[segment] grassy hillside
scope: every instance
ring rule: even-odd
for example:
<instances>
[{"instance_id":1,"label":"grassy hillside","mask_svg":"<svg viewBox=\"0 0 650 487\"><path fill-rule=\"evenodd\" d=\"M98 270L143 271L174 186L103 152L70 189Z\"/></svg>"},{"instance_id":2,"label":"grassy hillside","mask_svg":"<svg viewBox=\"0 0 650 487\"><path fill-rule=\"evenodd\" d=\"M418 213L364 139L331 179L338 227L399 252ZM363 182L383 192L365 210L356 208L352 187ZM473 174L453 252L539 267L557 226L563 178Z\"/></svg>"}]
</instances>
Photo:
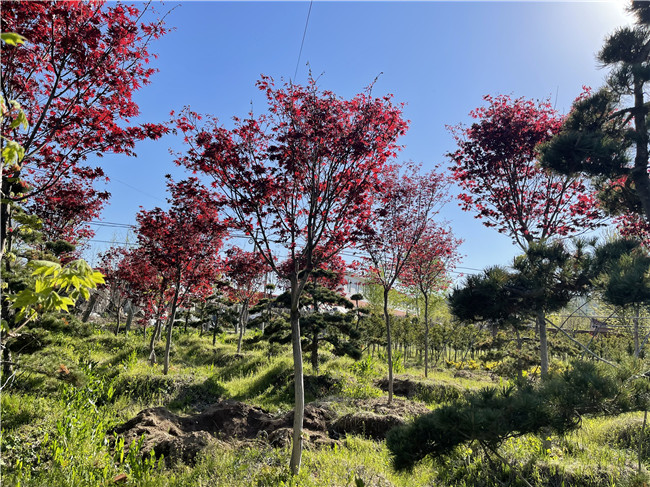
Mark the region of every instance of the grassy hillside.
<instances>
[{"instance_id":1,"label":"grassy hillside","mask_svg":"<svg viewBox=\"0 0 650 487\"><path fill-rule=\"evenodd\" d=\"M650 446L638 443L643 414L636 413L607 418L583 418L580 429L564 437L543 438L531 435L507 440L498 450L504 461L487 455L474 444L461 447L445 458L427 459L410 472L395 473L385 443L358 435L341 436L326 447L307 447L300 476L293 478L288 474L289 448L270 446L263 436L244 440L219 437L200 453L193 465L161 461L152 453L143 456L143 441L128 446L111 430L145 409L160 405L181 416L201 412L217 401L231 399L258 406L278 417L293 409L292 368L289 349L260 342L245 344L243 354L236 355L236 336L223 333L213 348L210 335L201 337L196 331L175 331L170 374L164 377L160 366L149 366L146 342L142 334L115 335L97 325L49 319L47 329L33 328L22 352L15 355L19 373L13 385L2 392L2 486L92 486L107 485L170 486L400 486L484 486L525 485L519 477L536 486L648 486L648 475L635 473L640 451L645 473L650 465ZM319 376L306 369L307 400L327 409L335 418L373 407L376 415L386 398L379 381L387 373L381 357L366 356L360 361L335 357L324 351ZM418 363L408 363L398 377L418 384L402 404L417 404L433 409L467 391L505 383L503 379L480 370L436 369L426 381Z\"/></svg>"}]
</instances>

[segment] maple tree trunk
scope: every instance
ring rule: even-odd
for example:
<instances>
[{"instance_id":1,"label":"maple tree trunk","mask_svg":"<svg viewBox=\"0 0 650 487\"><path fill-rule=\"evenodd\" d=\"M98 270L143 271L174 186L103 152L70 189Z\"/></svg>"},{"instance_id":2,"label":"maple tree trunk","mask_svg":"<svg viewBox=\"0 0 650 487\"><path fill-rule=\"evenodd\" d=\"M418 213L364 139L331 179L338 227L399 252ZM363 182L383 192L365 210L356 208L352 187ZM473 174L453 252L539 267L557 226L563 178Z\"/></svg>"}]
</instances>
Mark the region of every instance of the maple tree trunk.
<instances>
[{"instance_id":1,"label":"maple tree trunk","mask_svg":"<svg viewBox=\"0 0 650 487\"><path fill-rule=\"evenodd\" d=\"M292 343L294 366L294 395L295 399L292 450L290 464L290 469L293 475L297 475L300 471L303 439L302 441L302 434L304 415L304 409L305 399L304 395L303 362L301 344L299 301L298 282L292 282L291 291L291 307L290 316L292 335Z\"/></svg>"},{"instance_id":2,"label":"maple tree trunk","mask_svg":"<svg viewBox=\"0 0 650 487\"><path fill-rule=\"evenodd\" d=\"M218 325L219 314L217 312L216 317L216 318L214 321L213 327L212 346L214 347L216 344L216 340Z\"/></svg>"},{"instance_id":3,"label":"maple tree trunk","mask_svg":"<svg viewBox=\"0 0 650 487\"><path fill-rule=\"evenodd\" d=\"M429 348L429 332L428 309L428 296L425 292L424 294L425 308L424 312L425 330L425 347L424 354L425 374L425 378L429 377L428 376L428 370Z\"/></svg>"},{"instance_id":4,"label":"maple tree trunk","mask_svg":"<svg viewBox=\"0 0 650 487\"><path fill-rule=\"evenodd\" d=\"M546 320L544 311L541 310L537 312L536 320L539 331L540 351L540 359L541 377L543 378L548 375L549 367L548 344L547 339L547 333Z\"/></svg>"},{"instance_id":5,"label":"maple tree trunk","mask_svg":"<svg viewBox=\"0 0 650 487\"><path fill-rule=\"evenodd\" d=\"M116 318L117 322L115 330L115 335L117 336L119 332L120 326L120 321L121 303L121 299L117 299L116 310Z\"/></svg>"},{"instance_id":6,"label":"maple tree trunk","mask_svg":"<svg viewBox=\"0 0 650 487\"><path fill-rule=\"evenodd\" d=\"M248 318L248 305L247 301L242 303L242 308L240 312L239 321L239 336L238 341L237 354L241 353L244 332L245 330L245 323Z\"/></svg>"},{"instance_id":7,"label":"maple tree trunk","mask_svg":"<svg viewBox=\"0 0 650 487\"><path fill-rule=\"evenodd\" d=\"M7 247L8 232L11 222L11 205L5 201L3 196L2 202L0 204L0 260L4 254ZM9 195L11 186L7 178L2 178L2 195Z\"/></svg>"},{"instance_id":8,"label":"maple tree trunk","mask_svg":"<svg viewBox=\"0 0 650 487\"><path fill-rule=\"evenodd\" d=\"M150 353L149 360L152 366L156 363L155 344L158 335L159 335L162 324L161 318L163 313L162 306L163 296L161 293L161 298L158 307L156 319L150 343Z\"/></svg>"},{"instance_id":9,"label":"maple tree trunk","mask_svg":"<svg viewBox=\"0 0 650 487\"><path fill-rule=\"evenodd\" d=\"M635 315L633 319L633 327L634 349L634 354L635 358L638 358L640 353L639 326L640 311L638 305L635 310Z\"/></svg>"},{"instance_id":10,"label":"maple tree trunk","mask_svg":"<svg viewBox=\"0 0 650 487\"><path fill-rule=\"evenodd\" d=\"M315 373L318 374L319 365L318 346L318 330L314 329L312 337L311 356L311 361L312 367Z\"/></svg>"},{"instance_id":11,"label":"maple tree trunk","mask_svg":"<svg viewBox=\"0 0 650 487\"><path fill-rule=\"evenodd\" d=\"M170 355L172 336L173 323L174 323L178 298L180 285L180 276L177 280L169 318L169 321L167 329L166 345L165 352L163 373L166 375L169 370Z\"/></svg>"},{"instance_id":12,"label":"maple tree trunk","mask_svg":"<svg viewBox=\"0 0 650 487\"><path fill-rule=\"evenodd\" d=\"M388 404L392 404L393 394L393 371L392 350L391 335L390 318L388 310L388 298L389 290L385 288L384 293L384 315L386 327L387 337L387 349L388 371Z\"/></svg>"},{"instance_id":13,"label":"maple tree trunk","mask_svg":"<svg viewBox=\"0 0 650 487\"><path fill-rule=\"evenodd\" d=\"M134 307L133 303L129 302L129 310L127 314L126 322L125 327L125 336L128 336L132 322L133 317L134 313Z\"/></svg>"}]
</instances>

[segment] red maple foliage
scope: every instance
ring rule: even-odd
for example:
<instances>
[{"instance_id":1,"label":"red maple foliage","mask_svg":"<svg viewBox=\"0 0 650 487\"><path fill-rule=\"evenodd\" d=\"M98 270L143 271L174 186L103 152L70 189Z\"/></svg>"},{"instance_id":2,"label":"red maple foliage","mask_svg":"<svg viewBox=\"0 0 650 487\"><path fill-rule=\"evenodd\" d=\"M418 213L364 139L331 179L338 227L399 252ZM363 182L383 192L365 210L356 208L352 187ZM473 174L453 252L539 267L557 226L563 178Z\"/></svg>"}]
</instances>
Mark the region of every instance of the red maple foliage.
<instances>
[{"instance_id":1,"label":"red maple foliage","mask_svg":"<svg viewBox=\"0 0 650 487\"><path fill-rule=\"evenodd\" d=\"M25 150L25 156L21 163L2 174L2 219L1 246L4 251L11 215L11 202L21 202L45 191L59 189L62 179L81 181L83 186L102 176L101 172L84 166L84 162L91 154L118 153L134 155L135 141L148 138L156 139L167 131L166 125L146 123L139 125L129 125L129 119L140 114L132 95L147 83L156 70L148 64L153 55L149 50L150 42L167 33L161 21L143 23L144 12L134 6L98 1L88 2L19 1L2 3L1 32L17 32L29 41L21 46L3 46L2 58L3 72L0 85L4 99L17 101L25 111L29 124L27 131L9 128L10 120L6 117L2 123L2 134L21 144ZM16 192L15 180L30 181Z\"/></svg>"},{"instance_id":2,"label":"red maple foliage","mask_svg":"<svg viewBox=\"0 0 650 487\"><path fill-rule=\"evenodd\" d=\"M241 352L243 335L248 321L248 310L250 305L256 304L263 286L266 274L270 269L262 257L256 252L248 252L236 247L231 247L226 252L226 258L224 268L224 273L230 285L225 290L230 299L240 305L239 324L239 336L237 353Z\"/></svg>"},{"instance_id":3,"label":"red maple foliage","mask_svg":"<svg viewBox=\"0 0 650 487\"><path fill-rule=\"evenodd\" d=\"M399 149L395 140L407 130L399 108L392 104L390 96L378 98L372 96L370 89L349 100L341 99L331 92L319 90L312 78L305 87L289 83L277 88L271 78L262 77L257 86L266 94L269 107L267 114L234 120L234 129L225 129L212 117L200 123L200 116L186 109L175 118L176 127L184 133L190 149L176 161L194 171L200 171L211 176L236 224L253 240L256 249L280 279L289 280L291 289L291 314L296 404L291 469L296 474L300 469L302 444L302 419L304 415L304 396L299 317L299 299L309 274L322 261L326 261L361 235L360 229L371 214L372 197L380 187L380 174L386 162ZM280 268L280 263L288 259L293 264L286 271Z\"/></svg>"},{"instance_id":4,"label":"red maple foliage","mask_svg":"<svg viewBox=\"0 0 650 487\"><path fill-rule=\"evenodd\" d=\"M474 211L487 227L497 227L499 232L507 234L524 250L530 242L556 236L566 236L597 227L602 217L595 194L582 177L561 175L539 168L536 147L558 133L564 119L546 102L535 103L522 98L514 99L504 95L495 97L485 96L487 105L474 110L469 114L478 121L468 127L460 125L451 128L459 148L451 154L453 177L464 192L459 195L463 211Z\"/></svg>"},{"instance_id":5,"label":"red maple foliage","mask_svg":"<svg viewBox=\"0 0 650 487\"><path fill-rule=\"evenodd\" d=\"M27 206L29 212L39 217L43 224L42 232L45 240L50 241L62 240L78 246L94 236L94 232L88 223L94 219L98 218L104 206L110 197L110 193L103 191L97 191L92 185L92 181L95 177L95 173L103 174L101 168L87 171L88 177L69 179L61 179L59 185L55 188L50 188L37 194L32 198ZM35 178L37 185L40 178Z\"/></svg>"},{"instance_id":6,"label":"red maple foliage","mask_svg":"<svg viewBox=\"0 0 650 487\"><path fill-rule=\"evenodd\" d=\"M160 283L158 274L149 261L143 257L141 248L128 249L120 247L112 247L100 256L100 264L98 270L104 275L105 283L116 310L117 321L116 334L119 330L120 320L120 308L128 301L134 306L144 311L145 320L151 319L157 309L161 309L164 296L160 294Z\"/></svg>"},{"instance_id":7,"label":"red maple foliage","mask_svg":"<svg viewBox=\"0 0 650 487\"><path fill-rule=\"evenodd\" d=\"M198 179L192 178L176 183L170 179L167 185L172 195L168 202L172 205L167 211L157 208L148 211L142 210L136 216L138 226L136 231L139 246L142 250L142 254L156 270L159 276L160 296L173 292L170 301L169 321L164 369L164 373L168 373L171 330L177 308L185 296L208 296L212 291L212 285L216 280L221 267L218 254L227 230L226 223L221 220L219 203L213 192L202 186ZM151 348L154 359L153 348L153 338Z\"/></svg>"}]
</instances>

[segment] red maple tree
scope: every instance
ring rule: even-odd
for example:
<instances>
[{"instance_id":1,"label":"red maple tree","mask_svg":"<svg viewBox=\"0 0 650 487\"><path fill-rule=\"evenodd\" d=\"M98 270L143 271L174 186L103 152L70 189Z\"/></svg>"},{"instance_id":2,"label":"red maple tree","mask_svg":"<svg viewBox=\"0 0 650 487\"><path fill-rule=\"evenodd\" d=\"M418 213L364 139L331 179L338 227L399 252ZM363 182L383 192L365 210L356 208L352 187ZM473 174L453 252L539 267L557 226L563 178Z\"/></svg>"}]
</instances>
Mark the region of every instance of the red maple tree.
<instances>
[{"instance_id":1,"label":"red maple tree","mask_svg":"<svg viewBox=\"0 0 650 487\"><path fill-rule=\"evenodd\" d=\"M97 1L89 2L19 1L2 3L1 32L15 32L25 37L28 42L19 46L3 45L2 59L3 71L0 86L4 99L17 101L25 112L30 126L26 131L11 128L9 117L2 121L2 134L23 145L25 155L22 161L2 173L1 232L0 253L4 252L11 222L11 206L61 185L62 180L85 180L84 184L90 183L103 174L86 166L85 162L89 156L110 153L134 154L135 141L149 138L156 139L168 130L164 124L129 125L129 119L140 114L132 95L147 83L156 70L148 64L153 55L149 51L150 42L167 33L161 21L143 23L144 12L136 7Z\"/></svg>"},{"instance_id":2,"label":"red maple tree","mask_svg":"<svg viewBox=\"0 0 650 487\"><path fill-rule=\"evenodd\" d=\"M169 308L164 366L164 374L169 371L169 355L171 346L172 328L177 308L183 298L189 294L208 295L221 267L218 254L227 228L220 216L220 205L213 193L202 185L195 177L176 183L169 179L168 186L172 196L168 200L171 206L167 211L157 208L148 211L142 210L136 216L138 226L136 232L139 246L142 250L142 257L146 258L158 272L160 285L160 296L171 294ZM151 344L151 357L155 362L154 343L158 330L154 330Z\"/></svg>"},{"instance_id":3,"label":"red maple tree","mask_svg":"<svg viewBox=\"0 0 650 487\"><path fill-rule=\"evenodd\" d=\"M87 170L83 178L62 178L59 185L55 188L52 187L35 195L29 202L27 210L41 219L43 225L42 232L45 241L52 241L63 240L77 246L79 246L96 235L88 223L98 217L111 195L105 191L97 191L92 185L93 179L104 174L100 167L94 170ZM35 178L37 186L40 178Z\"/></svg>"},{"instance_id":4,"label":"red maple tree","mask_svg":"<svg viewBox=\"0 0 650 487\"><path fill-rule=\"evenodd\" d=\"M246 119L234 118L234 129L223 128L215 118L209 118L201 124L199 115L187 109L175 118L177 127L185 134L189 148L186 154L179 156L178 163L211 176L235 222L252 240L257 251L279 277L290 282L292 335L295 388L295 407L291 471L296 474L300 469L302 446L302 425L304 414L304 394L299 305L300 296L311 271L360 236L360 228L370 215L372 196L380 186L379 175L386 162L399 149L395 140L407 130L400 109L391 103L391 96L374 98L369 90L349 100L341 99L331 92L319 90L312 78L306 86L292 84L276 87L272 79L263 76L257 85L266 95L269 106L268 113L255 118L252 114ZM279 264L288 259L293 265L284 270Z\"/></svg>"},{"instance_id":5,"label":"red maple tree","mask_svg":"<svg viewBox=\"0 0 650 487\"><path fill-rule=\"evenodd\" d=\"M540 167L538 163L538 148L560 131L564 119L546 102L536 103L519 98L514 100L506 96L485 96L488 105L471 111L471 116L479 120L470 127L458 126L452 129L458 144L458 150L451 154L453 177L465 192L459 196L463 210L474 211L486 226L496 227L498 231L509 235L525 252L531 243L553 238L575 235L599 226L603 217L595 193L588 185L585 178L578 174L562 175ZM541 374L546 375L548 368L548 358L545 314L540 311L537 317L540 341Z\"/></svg>"},{"instance_id":6,"label":"red maple tree","mask_svg":"<svg viewBox=\"0 0 650 487\"><path fill-rule=\"evenodd\" d=\"M383 176L383 188L381 198L377 199L372 218L367 223L362 247L366 254L366 274L369 280L383 287L384 315L387 334L387 353L389 378L388 389L388 403L392 403L393 393L393 377L390 315L388 309L389 292L402 275L412 253L433 218L448 200L449 179L435 169L425 174L420 174L420 165L408 164L402 167L395 166L386 170Z\"/></svg>"},{"instance_id":7,"label":"red maple tree","mask_svg":"<svg viewBox=\"0 0 650 487\"><path fill-rule=\"evenodd\" d=\"M241 352L243 336L248 320L248 310L250 305L255 305L262 291L266 273L271 269L258 252L247 252L238 247L231 247L225 253L224 273L230 285L225 290L230 299L240 304L239 325L239 335L237 353Z\"/></svg>"},{"instance_id":8,"label":"red maple tree","mask_svg":"<svg viewBox=\"0 0 650 487\"><path fill-rule=\"evenodd\" d=\"M449 155L453 163L451 169L454 179L464 192L459 195L462 210L475 212L487 227L496 227L499 232L508 234L524 251L530 242L557 236L573 235L598 226L602 217L595 194L582 177L560 175L541 168L537 162L537 147L557 134L562 126L563 118L546 102L537 103L520 98L514 100L507 96L484 96L488 105L474 110L469 114L478 121L468 127L460 125L451 128L459 148Z\"/></svg>"},{"instance_id":9,"label":"red maple tree","mask_svg":"<svg viewBox=\"0 0 650 487\"><path fill-rule=\"evenodd\" d=\"M460 258L458 248L463 241L454 237L451 230L435 224L431 222L424 231L411 253L400 278L400 284L416 288L424 300L425 350L424 360L425 370L425 377L428 377L429 335L430 328L429 319L429 301L431 296L448 288L450 281L448 273L454 269Z\"/></svg>"}]
</instances>

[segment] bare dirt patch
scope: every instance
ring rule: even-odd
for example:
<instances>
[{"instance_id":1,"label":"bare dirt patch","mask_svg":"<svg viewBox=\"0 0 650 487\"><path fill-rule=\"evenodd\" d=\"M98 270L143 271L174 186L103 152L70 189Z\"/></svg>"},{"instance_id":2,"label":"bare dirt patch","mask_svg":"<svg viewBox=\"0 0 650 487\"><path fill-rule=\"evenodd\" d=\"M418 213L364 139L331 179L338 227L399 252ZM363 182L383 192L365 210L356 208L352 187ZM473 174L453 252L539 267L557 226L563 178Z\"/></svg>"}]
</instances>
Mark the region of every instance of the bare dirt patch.
<instances>
[{"instance_id":1,"label":"bare dirt patch","mask_svg":"<svg viewBox=\"0 0 650 487\"><path fill-rule=\"evenodd\" d=\"M258 440L267 442L274 446L285 446L290 443L293 420L293 411L281 417L275 417L262 409L236 401L227 400L214 404L199 414L188 416L179 416L162 407L145 409L132 419L114 429L115 433L124 437L127 445L145 435L142 452L146 456L153 450L157 457L163 455L168 463L179 461L190 464L195 462L197 454L204 448L216 441L226 444L248 440ZM308 444L318 446L332 445L335 441L328 436L327 425L328 411L308 404L305 410L304 431Z\"/></svg>"},{"instance_id":2,"label":"bare dirt patch","mask_svg":"<svg viewBox=\"0 0 650 487\"><path fill-rule=\"evenodd\" d=\"M278 447L288 446L291 442L293 422L293 411L277 417L260 408L236 401L227 400L213 404L200 414L180 416L163 407L145 409L136 416L112 431L125 438L125 444L129 445L144 435L144 440L141 451L143 455L149 455L152 450L157 457L163 455L168 465L179 461L193 465L202 449L216 442L227 449L245 442L263 442ZM424 405L395 398L390 406L385 398L368 400L356 400L351 405L356 411L337 419L328 404L308 404L305 409L303 432L306 448L319 448L337 444L339 438L347 434L358 434L377 439L383 439L391 428L405 422L407 418L429 411Z\"/></svg>"}]
</instances>

